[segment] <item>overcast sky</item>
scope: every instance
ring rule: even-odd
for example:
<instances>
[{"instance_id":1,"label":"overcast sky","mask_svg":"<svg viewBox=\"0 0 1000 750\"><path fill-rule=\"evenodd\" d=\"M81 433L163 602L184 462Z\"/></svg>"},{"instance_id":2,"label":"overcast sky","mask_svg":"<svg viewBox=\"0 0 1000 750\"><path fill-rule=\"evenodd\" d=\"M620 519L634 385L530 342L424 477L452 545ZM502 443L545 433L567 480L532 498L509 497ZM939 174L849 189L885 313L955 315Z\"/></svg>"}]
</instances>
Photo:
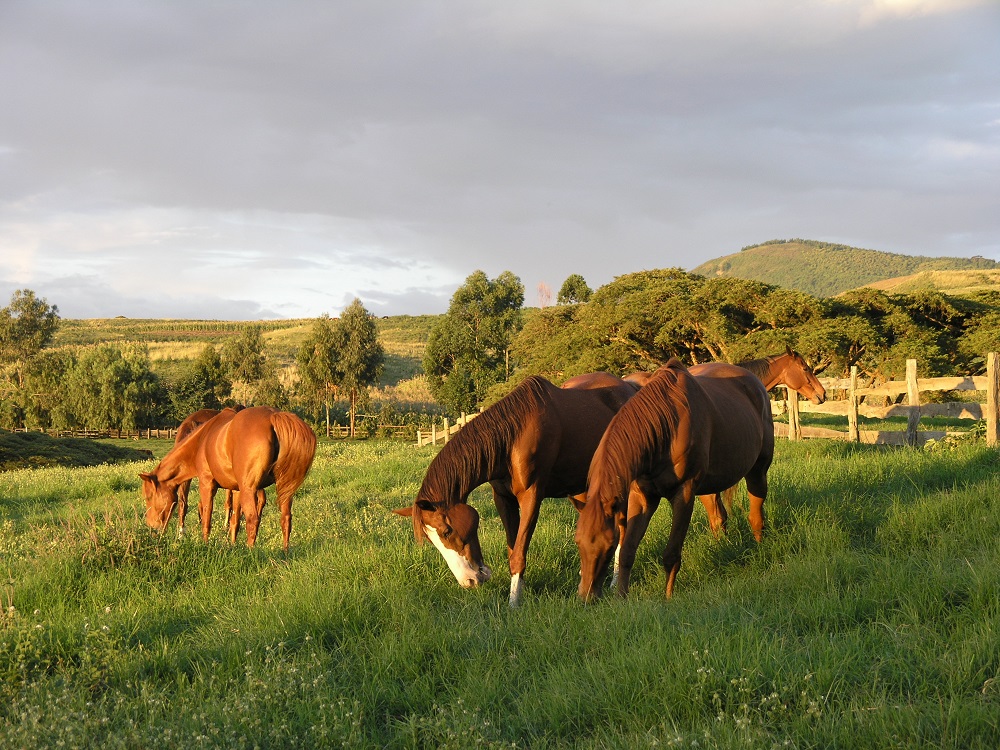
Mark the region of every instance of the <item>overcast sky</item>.
<instances>
[{"instance_id":1,"label":"overcast sky","mask_svg":"<svg viewBox=\"0 0 1000 750\"><path fill-rule=\"evenodd\" d=\"M579 272L594 289L629 271L676 266L687 268L768 239L801 237L907 254L1000 257L1000 3L996 0L497 0L213 1L0 0L0 307L16 288L32 288L68 318L139 317L254 319L335 315L357 295L375 315L443 313L455 288L473 271L516 273L526 286L526 304L537 305L540 282L556 292L568 275Z\"/></svg>"}]
</instances>

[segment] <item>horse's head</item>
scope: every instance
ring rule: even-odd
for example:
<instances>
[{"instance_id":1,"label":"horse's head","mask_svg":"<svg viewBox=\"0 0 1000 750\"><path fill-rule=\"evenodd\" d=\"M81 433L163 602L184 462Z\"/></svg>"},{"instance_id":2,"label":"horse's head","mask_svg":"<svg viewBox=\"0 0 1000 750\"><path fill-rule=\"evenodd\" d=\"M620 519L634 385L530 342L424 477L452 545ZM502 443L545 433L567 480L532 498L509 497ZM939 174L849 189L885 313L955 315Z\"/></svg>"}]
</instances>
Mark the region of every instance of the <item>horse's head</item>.
<instances>
[{"instance_id":1,"label":"horse's head","mask_svg":"<svg viewBox=\"0 0 1000 750\"><path fill-rule=\"evenodd\" d=\"M471 588L488 581L493 573L484 562L478 536L479 515L475 509L465 503L458 503L449 508L439 507L430 502L418 499L412 506L396 509L392 511L398 515L412 518L415 537L418 541L429 539L442 555L461 586Z\"/></svg>"},{"instance_id":2,"label":"horse's head","mask_svg":"<svg viewBox=\"0 0 1000 750\"><path fill-rule=\"evenodd\" d=\"M615 545L615 528L613 517L606 515L598 498L590 497L578 516L575 537L581 560L581 578L578 591L579 596L586 601L601 597L604 583Z\"/></svg>"},{"instance_id":3,"label":"horse's head","mask_svg":"<svg viewBox=\"0 0 1000 750\"><path fill-rule=\"evenodd\" d=\"M173 485L169 486L165 483L161 482L155 473L139 473L143 483L142 489L146 504L146 515L145 519L148 526L158 531L163 531L166 527L177 501L177 487Z\"/></svg>"},{"instance_id":4,"label":"horse's head","mask_svg":"<svg viewBox=\"0 0 1000 750\"><path fill-rule=\"evenodd\" d=\"M786 347L787 364L783 374L783 382L802 396L807 398L815 404L822 404L826 399L825 389L811 369L800 354Z\"/></svg>"}]
</instances>

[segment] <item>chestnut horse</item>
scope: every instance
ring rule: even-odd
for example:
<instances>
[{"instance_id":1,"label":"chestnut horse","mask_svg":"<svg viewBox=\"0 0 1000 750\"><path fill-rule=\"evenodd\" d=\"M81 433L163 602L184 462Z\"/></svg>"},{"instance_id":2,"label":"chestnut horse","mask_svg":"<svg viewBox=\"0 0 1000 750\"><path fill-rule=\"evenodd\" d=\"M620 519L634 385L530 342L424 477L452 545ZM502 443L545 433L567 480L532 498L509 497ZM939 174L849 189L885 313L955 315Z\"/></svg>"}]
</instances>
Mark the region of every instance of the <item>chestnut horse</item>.
<instances>
[{"instance_id":1,"label":"chestnut horse","mask_svg":"<svg viewBox=\"0 0 1000 750\"><path fill-rule=\"evenodd\" d=\"M576 540L581 556L580 597L599 596L615 542L615 529L625 522L620 554L619 594L626 595L636 549L662 497L669 498L673 511L672 527L662 559L667 574L666 596L670 598L681 562L681 551L690 521L695 495L713 495L746 478L751 507L750 524L757 533L763 526L763 504L767 490L767 473L773 458L774 440L769 398L760 379L741 367L720 363L702 365L698 376L692 375L677 359L671 359L623 406L609 424L589 468L586 504L577 521Z\"/></svg>"},{"instance_id":2,"label":"chestnut horse","mask_svg":"<svg viewBox=\"0 0 1000 750\"><path fill-rule=\"evenodd\" d=\"M767 391L778 385L784 385L794 390L801 396L819 405L825 401L825 389L802 356L787 346L784 353L741 362L736 364L758 376ZM736 489L735 485L717 494L698 496L708 515L710 528L715 536L726 532L726 527ZM625 382L633 384L637 389L647 383L655 373L640 371L629 374L621 380L605 372L588 373L567 380L561 387L590 388ZM711 363L691 366L689 370L694 375L699 375L704 367L711 367ZM578 510L582 508L583 498L571 498ZM761 532L755 529L755 536L759 541ZM617 579L618 566L616 554L615 575Z\"/></svg>"},{"instance_id":3,"label":"chestnut horse","mask_svg":"<svg viewBox=\"0 0 1000 750\"><path fill-rule=\"evenodd\" d=\"M478 536L479 513L468 504L469 493L488 481L506 536L511 577L509 604L516 607L520 600L528 550L543 498L576 495L585 492L589 462L608 424L620 408L636 392L634 386L622 384L592 389L561 389L541 377L532 375L462 428L431 461L413 505L392 512L411 518L416 540L429 539L441 553L461 586L474 587L488 580L493 572L485 565Z\"/></svg>"},{"instance_id":4,"label":"chestnut horse","mask_svg":"<svg viewBox=\"0 0 1000 750\"><path fill-rule=\"evenodd\" d=\"M175 438L175 446L192 434L198 427L219 414L221 410L213 409L201 409L186 417L179 426ZM185 532L185 522L188 504L187 503L191 480L187 480L178 485L177 493L178 527L178 536L183 536ZM174 506L165 506L165 517L159 520L157 527L161 529L165 528ZM226 490L226 508L227 522L232 509L232 490ZM230 412L234 413L242 409L242 405L228 408Z\"/></svg>"},{"instance_id":5,"label":"chestnut horse","mask_svg":"<svg viewBox=\"0 0 1000 750\"><path fill-rule=\"evenodd\" d=\"M785 353L742 362L736 365L754 373L762 382L767 391L778 385L785 385L816 404L823 404L826 396L824 387L800 354L787 347ZM735 485L718 493L699 497L707 512L710 528L715 536L726 532L727 519L731 511L736 489ZM711 367L711 364L702 364L688 368L691 375L701 375L706 367ZM762 529L752 528L756 539L760 542Z\"/></svg>"},{"instance_id":6,"label":"chestnut horse","mask_svg":"<svg viewBox=\"0 0 1000 750\"><path fill-rule=\"evenodd\" d=\"M171 450L152 472L140 474L147 506L146 521L151 527L162 529L177 498L179 484L198 476L201 499L199 505L203 538L207 541L210 532L214 494L219 487L239 491L239 506L229 516L229 539L235 543L242 515L246 517L248 547L255 544L265 498L263 489L275 484L281 519L284 551L288 550L291 527L292 496L301 485L312 463L317 441L313 432L297 415L264 406L248 408L238 412L228 409L204 423Z\"/></svg>"}]
</instances>

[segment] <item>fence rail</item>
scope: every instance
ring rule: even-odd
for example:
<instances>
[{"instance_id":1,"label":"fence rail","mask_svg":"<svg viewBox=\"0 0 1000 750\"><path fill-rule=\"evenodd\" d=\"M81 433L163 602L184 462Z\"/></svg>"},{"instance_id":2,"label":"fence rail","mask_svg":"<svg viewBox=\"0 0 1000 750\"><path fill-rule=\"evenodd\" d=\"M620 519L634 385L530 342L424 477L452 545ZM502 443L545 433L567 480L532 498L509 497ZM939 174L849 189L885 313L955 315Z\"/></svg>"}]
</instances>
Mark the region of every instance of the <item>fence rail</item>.
<instances>
[{"instance_id":1,"label":"fence rail","mask_svg":"<svg viewBox=\"0 0 1000 750\"><path fill-rule=\"evenodd\" d=\"M843 399L830 400L820 405L798 401L798 394L788 388L786 401L772 401L773 414L788 413L788 425L775 424L775 434L793 440L816 437L863 443L918 446L927 442L965 433L958 431L936 430L919 430L919 423L922 417L943 417L986 422L986 443L991 446L1000 445L1000 354L994 352L987 354L987 372L985 376L925 378L917 378L917 359L907 360L906 380L890 381L866 388L858 387L857 367L852 367L850 378L838 379L819 379L828 391L846 391ZM986 394L985 403L965 402L952 402L921 404L921 392L982 391ZM802 427L799 418L799 412L840 415L847 417L847 431L818 427ZM877 419L907 416L906 431L861 430L858 425L858 416ZM906 394L906 403L882 405L863 403L861 399L876 398L894 399Z\"/></svg>"}]
</instances>

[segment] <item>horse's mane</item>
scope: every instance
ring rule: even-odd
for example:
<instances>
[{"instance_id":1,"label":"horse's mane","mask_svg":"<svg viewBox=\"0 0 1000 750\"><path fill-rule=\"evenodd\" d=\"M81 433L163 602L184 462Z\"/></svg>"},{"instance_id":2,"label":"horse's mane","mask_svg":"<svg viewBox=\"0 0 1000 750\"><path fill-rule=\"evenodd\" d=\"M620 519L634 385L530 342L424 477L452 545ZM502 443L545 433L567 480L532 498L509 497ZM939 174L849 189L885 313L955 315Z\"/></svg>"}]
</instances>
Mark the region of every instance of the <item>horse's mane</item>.
<instances>
[{"instance_id":1,"label":"horse's mane","mask_svg":"<svg viewBox=\"0 0 1000 750\"><path fill-rule=\"evenodd\" d=\"M649 381L621 409L611 421L594 457L588 473L588 487L595 489L602 504L626 496L631 481L649 471L657 464L659 459L670 451L672 441L682 417L688 410L688 396L681 378L687 371L678 360L673 359L657 370Z\"/></svg>"},{"instance_id":2,"label":"horse's mane","mask_svg":"<svg viewBox=\"0 0 1000 750\"><path fill-rule=\"evenodd\" d=\"M546 408L548 398L547 389L554 387L541 376L530 376L503 398L472 419L445 445L429 466L417 498L447 506L465 498L499 463L508 461L512 445L530 416Z\"/></svg>"},{"instance_id":3,"label":"horse's mane","mask_svg":"<svg viewBox=\"0 0 1000 750\"><path fill-rule=\"evenodd\" d=\"M761 381L765 381L772 364L780 357L785 355L780 354L778 355L772 355L761 358L737 363L737 366L741 367L749 371L759 378Z\"/></svg>"}]
</instances>

